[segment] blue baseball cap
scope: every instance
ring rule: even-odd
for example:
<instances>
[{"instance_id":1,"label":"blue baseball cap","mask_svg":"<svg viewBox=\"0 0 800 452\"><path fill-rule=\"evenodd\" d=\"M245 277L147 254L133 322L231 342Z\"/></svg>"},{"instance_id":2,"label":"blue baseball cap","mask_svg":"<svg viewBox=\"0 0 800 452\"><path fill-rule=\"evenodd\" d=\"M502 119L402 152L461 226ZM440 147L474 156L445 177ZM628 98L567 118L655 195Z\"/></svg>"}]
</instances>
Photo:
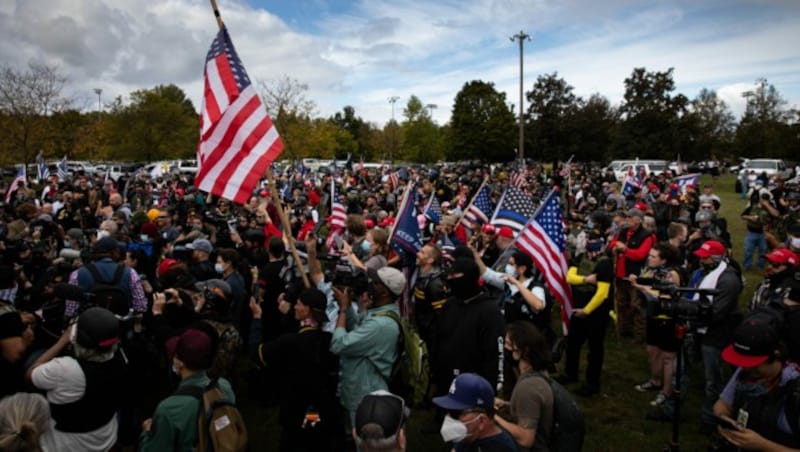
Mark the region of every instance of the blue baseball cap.
<instances>
[{"instance_id":1,"label":"blue baseball cap","mask_svg":"<svg viewBox=\"0 0 800 452\"><path fill-rule=\"evenodd\" d=\"M451 384L448 394L440 397L433 398L434 404L446 410L464 410L468 409L479 408L491 411L493 407L495 393L489 382L478 374L470 373L465 373L457 376Z\"/></svg>"}]
</instances>

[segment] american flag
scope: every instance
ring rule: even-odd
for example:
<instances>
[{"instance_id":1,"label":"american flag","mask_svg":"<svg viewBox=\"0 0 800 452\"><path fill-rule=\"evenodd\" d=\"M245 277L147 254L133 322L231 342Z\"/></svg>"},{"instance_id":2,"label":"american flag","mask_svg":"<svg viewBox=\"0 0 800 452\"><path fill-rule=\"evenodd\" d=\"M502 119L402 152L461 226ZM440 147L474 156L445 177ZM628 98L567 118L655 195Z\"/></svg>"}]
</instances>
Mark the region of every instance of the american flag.
<instances>
[{"instance_id":1,"label":"american flag","mask_svg":"<svg viewBox=\"0 0 800 452\"><path fill-rule=\"evenodd\" d=\"M435 193L432 193L428 204L425 209L425 216L429 218L434 224L438 224L440 220L443 215L442 209L438 199Z\"/></svg>"},{"instance_id":2,"label":"american flag","mask_svg":"<svg viewBox=\"0 0 800 452\"><path fill-rule=\"evenodd\" d=\"M691 185L696 188L699 183L699 179L700 175L696 173L681 176L673 178L673 182L677 183L681 193L685 193L687 185Z\"/></svg>"},{"instance_id":3,"label":"american flag","mask_svg":"<svg viewBox=\"0 0 800 452\"><path fill-rule=\"evenodd\" d=\"M637 192L643 188L643 184L638 176L632 176L628 175L630 176L626 176L622 189L622 195L627 196L633 195Z\"/></svg>"},{"instance_id":4,"label":"american flag","mask_svg":"<svg viewBox=\"0 0 800 452\"><path fill-rule=\"evenodd\" d=\"M347 218L347 210L339 201L334 178L331 178L331 198L332 202L331 207L330 225L328 234L326 238L326 245L329 251L336 250L335 245L335 237L343 235Z\"/></svg>"},{"instance_id":5,"label":"american flag","mask_svg":"<svg viewBox=\"0 0 800 452\"><path fill-rule=\"evenodd\" d=\"M530 218L536 210L536 205L530 196L526 195L522 191L515 187L508 187L501 198L497 208L494 213L491 223L496 227L508 226L513 230L516 236L524 228Z\"/></svg>"},{"instance_id":6,"label":"american flag","mask_svg":"<svg viewBox=\"0 0 800 452\"><path fill-rule=\"evenodd\" d=\"M392 190L396 190L399 184L399 176L397 172L398 171L391 171L389 175L389 180L391 184L392 188Z\"/></svg>"},{"instance_id":7,"label":"american flag","mask_svg":"<svg viewBox=\"0 0 800 452\"><path fill-rule=\"evenodd\" d=\"M40 150L36 157L37 176L40 183L46 180L49 176L49 169L45 161L42 150Z\"/></svg>"},{"instance_id":8,"label":"american flag","mask_svg":"<svg viewBox=\"0 0 800 452\"><path fill-rule=\"evenodd\" d=\"M283 150L282 142L259 96L251 82L235 50L227 30L224 26L216 36L207 55L204 76L205 83L200 122L200 141L197 152L199 168L196 178L196 185L200 189L241 204L245 203L271 164Z\"/></svg>"},{"instance_id":9,"label":"american flag","mask_svg":"<svg viewBox=\"0 0 800 452\"><path fill-rule=\"evenodd\" d=\"M511 174L510 181L510 185L520 189L524 189L528 183L527 179L524 173L520 171L516 171Z\"/></svg>"},{"instance_id":10,"label":"american flag","mask_svg":"<svg viewBox=\"0 0 800 452\"><path fill-rule=\"evenodd\" d=\"M8 188L6 195L5 202L9 203L12 195L15 191L19 189L20 185L21 184L26 182L26 173L25 164L22 164L15 178L11 183Z\"/></svg>"},{"instance_id":11,"label":"american flag","mask_svg":"<svg viewBox=\"0 0 800 452\"><path fill-rule=\"evenodd\" d=\"M57 173L59 180L64 181L67 179L68 172L67 159L66 155L65 155L58 164L57 167Z\"/></svg>"},{"instance_id":12,"label":"american flag","mask_svg":"<svg viewBox=\"0 0 800 452\"><path fill-rule=\"evenodd\" d=\"M538 269L545 277L546 284L552 294L562 305L561 313L562 323L566 335L568 331L570 318L573 310L571 289L566 280L567 271L566 244L562 211L559 203L557 190L552 190L532 220L524 229L518 238L516 244L519 249L530 255Z\"/></svg>"},{"instance_id":13,"label":"american flag","mask_svg":"<svg viewBox=\"0 0 800 452\"><path fill-rule=\"evenodd\" d=\"M484 186L478 192L469 206L462 219L462 223L469 228L473 227L477 224L483 224L488 223L490 217L494 211L494 207L490 198L489 189L488 187Z\"/></svg>"}]
</instances>

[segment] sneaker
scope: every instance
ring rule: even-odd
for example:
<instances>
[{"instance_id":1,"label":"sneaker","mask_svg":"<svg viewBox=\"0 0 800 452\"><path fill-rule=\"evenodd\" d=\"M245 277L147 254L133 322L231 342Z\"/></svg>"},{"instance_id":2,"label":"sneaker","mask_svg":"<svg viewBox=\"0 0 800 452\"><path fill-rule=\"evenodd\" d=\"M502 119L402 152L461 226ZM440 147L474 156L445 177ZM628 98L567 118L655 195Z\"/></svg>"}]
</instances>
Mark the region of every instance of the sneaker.
<instances>
[{"instance_id":1,"label":"sneaker","mask_svg":"<svg viewBox=\"0 0 800 452\"><path fill-rule=\"evenodd\" d=\"M645 392L661 390L662 389L662 385L658 385L654 384L650 379L646 382L635 386L635 389L640 392Z\"/></svg>"},{"instance_id":2,"label":"sneaker","mask_svg":"<svg viewBox=\"0 0 800 452\"><path fill-rule=\"evenodd\" d=\"M659 406L663 404L667 399L667 397L663 392L659 392L659 393L655 399L650 402L651 407L652 406Z\"/></svg>"}]
</instances>

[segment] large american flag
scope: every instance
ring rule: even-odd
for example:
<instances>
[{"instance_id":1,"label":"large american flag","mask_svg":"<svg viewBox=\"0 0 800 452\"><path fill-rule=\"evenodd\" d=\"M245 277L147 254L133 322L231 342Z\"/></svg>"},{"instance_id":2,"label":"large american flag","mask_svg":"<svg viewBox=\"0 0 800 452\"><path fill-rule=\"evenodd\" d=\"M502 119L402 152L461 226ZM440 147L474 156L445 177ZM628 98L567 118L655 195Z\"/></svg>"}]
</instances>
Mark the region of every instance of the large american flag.
<instances>
[{"instance_id":1,"label":"large american flag","mask_svg":"<svg viewBox=\"0 0 800 452\"><path fill-rule=\"evenodd\" d=\"M476 224L483 224L488 223L490 217L494 211L494 207L490 198L489 187L483 186L476 195L462 218L462 223L471 229Z\"/></svg>"},{"instance_id":2,"label":"large american flag","mask_svg":"<svg viewBox=\"0 0 800 452\"><path fill-rule=\"evenodd\" d=\"M573 311L571 290L566 280L567 273L566 242L562 211L559 203L557 190L552 190L530 223L526 226L517 239L516 246L525 253L529 254L539 271L544 275L547 287L562 306L561 317L565 335L568 331L569 323Z\"/></svg>"},{"instance_id":3,"label":"large american flag","mask_svg":"<svg viewBox=\"0 0 800 452\"><path fill-rule=\"evenodd\" d=\"M510 186L505 191L492 218L491 223L496 227L508 226L513 230L516 236L524 228L530 218L536 210L536 205L530 196L527 195L516 187Z\"/></svg>"},{"instance_id":4,"label":"large american flag","mask_svg":"<svg viewBox=\"0 0 800 452\"><path fill-rule=\"evenodd\" d=\"M259 96L249 78L235 50L227 30L224 26L216 36L207 55L204 76L205 84L200 123L200 141L197 154L199 166L196 182L197 188L241 204L245 203L268 168L283 150L282 142Z\"/></svg>"}]
</instances>

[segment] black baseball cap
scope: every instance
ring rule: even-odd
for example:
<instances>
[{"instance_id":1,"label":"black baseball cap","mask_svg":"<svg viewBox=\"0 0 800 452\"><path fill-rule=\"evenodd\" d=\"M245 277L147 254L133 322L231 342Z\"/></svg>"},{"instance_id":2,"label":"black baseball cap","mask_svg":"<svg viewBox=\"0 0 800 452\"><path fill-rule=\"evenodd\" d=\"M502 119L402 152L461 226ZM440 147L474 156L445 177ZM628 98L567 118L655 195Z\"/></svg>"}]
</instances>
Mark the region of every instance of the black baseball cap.
<instances>
[{"instance_id":1,"label":"black baseball cap","mask_svg":"<svg viewBox=\"0 0 800 452\"><path fill-rule=\"evenodd\" d=\"M76 338L78 343L85 347L93 349L106 349L119 342L119 321L115 315L110 311L101 307L93 307L85 311L78 317Z\"/></svg>"},{"instance_id":2,"label":"black baseball cap","mask_svg":"<svg viewBox=\"0 0 800 452\"><path fill-rule=\"evenodd\" d=\"M407 418L410 412L402 398L385 390L378 390L367 395L362 399L356 411L355 420L355 428L357 436L363 440L388 438L397 433Z\"/></svg>"},{"instance_id":3,"label":"black baseball cap","mask_svg":"<svg viewBox=\"0 0 800 452\"><path fill-rule=\"evenodd\" d=\"M760 365L767 361L772 355L778 344L778 338L777 333L772 325L763 320L756 318L750 318L743 321L735 330L733 343L727 346L722 353L722 358L727 362L735 366L744 367L755 367Z\"/></svg>"}]
</instances>

